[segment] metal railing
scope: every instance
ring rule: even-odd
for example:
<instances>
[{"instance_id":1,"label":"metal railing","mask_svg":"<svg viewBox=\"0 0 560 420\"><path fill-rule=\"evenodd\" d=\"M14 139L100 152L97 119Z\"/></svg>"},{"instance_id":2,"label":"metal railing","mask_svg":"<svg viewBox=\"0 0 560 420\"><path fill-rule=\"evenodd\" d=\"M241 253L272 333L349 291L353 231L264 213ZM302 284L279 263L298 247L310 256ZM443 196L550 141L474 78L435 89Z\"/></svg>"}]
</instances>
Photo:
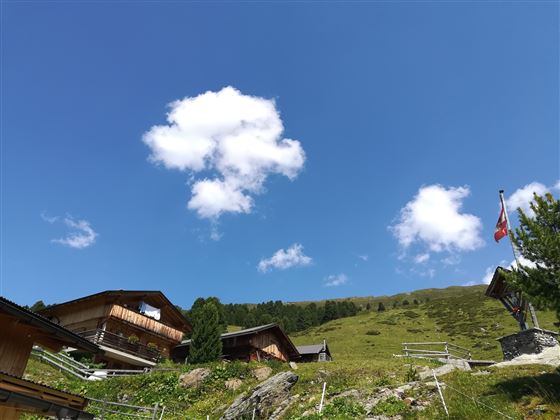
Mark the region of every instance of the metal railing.
<instances>
[{"instance_id":1,"label":"metal railing","mask_svg":"<svg viewBox=\"0 0 560 420\"><path fill-rule=\"evenodd\" d=\"M154 369L147 368L134 370L130 369L100 369L92 368L75 360L62 352L58 353L52 353L35 345L32 351L32 355L41 361L51 365L61 371L84 380L88 380L103 379L111 377L124 376L128 376L149 373Z\"/></svg>"},{"instance_id":2,"label":"metal railing","mask_svg":"<svg viewBox=\"0 0 560 420\"><path fill-rule=\"evenodd\" d=\"M160 359L161 355L160 351L156 348L151 347L140 343L136 343L132 342L126 337L121 336L102 329L95 329L82 332L75 332L79 335L95 344L102 345L140 357L150 361L156 362Z\"/></svg>"},{"instance_id":3,"label":"metal railing","mask_svg":"<svg viewBox=\"0 0 560 420\"><path fill-rule=\"evenodd\" d=\"M433 358L437 359L441 358L449 360L450 359L457 359L468 360L472 359L471 351L469 349L447 342L412 342L408 343L402 343L402 349L403 353L401 356L407 357L424 358Z\"/></svg>"}]
</instances>

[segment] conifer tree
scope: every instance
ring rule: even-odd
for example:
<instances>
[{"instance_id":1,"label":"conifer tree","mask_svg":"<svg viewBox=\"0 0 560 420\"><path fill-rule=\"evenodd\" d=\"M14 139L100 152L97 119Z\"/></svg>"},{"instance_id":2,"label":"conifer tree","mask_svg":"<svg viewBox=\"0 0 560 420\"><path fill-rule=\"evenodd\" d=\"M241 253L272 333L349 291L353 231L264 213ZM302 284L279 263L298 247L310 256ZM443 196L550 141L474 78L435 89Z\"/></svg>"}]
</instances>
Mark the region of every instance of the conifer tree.
<instances>
[{"instance_id":1,"label":"conifer tree","mask_svg":"<svg viewBox=\"0 0 560 420\"><path fill-rule=\"evenodd\" d=\"M214 302L208 302L193 312L193 330L190 348L189 362L194 363L203 363L218 360L221 355L222 350L221 333L221 327L219 321L219 313Z\"/></svg>"},{"instance_id":2,"label":"conifer tree","mask_svg":"<svg viewBox=\"0 0 560 420\"><path fill-rule=\"evenodd\" d=\"M385 307L383 303L381 302L379 302L378 307L378 312L380 312L385 311Z\"/></svg>"},{"instance_id":3,"label":"conifer tree","mask_svg":"<svg viewBox=\"0 0 560 420\"><path fill-rule=\"evenodd\" d=\"M528 215L519 207L518 214L520 224L511 235L511 239L523 257L536 265L532 268L522 264L522 269L517 268L506 274L506 279L513 288L524 292L532 303L542 310L549 309L556 311L557 317L560 321L560 200L556 199L549 193L542 197L536 194L530 205L535 217Z\"/></svg>"}]
</instances>

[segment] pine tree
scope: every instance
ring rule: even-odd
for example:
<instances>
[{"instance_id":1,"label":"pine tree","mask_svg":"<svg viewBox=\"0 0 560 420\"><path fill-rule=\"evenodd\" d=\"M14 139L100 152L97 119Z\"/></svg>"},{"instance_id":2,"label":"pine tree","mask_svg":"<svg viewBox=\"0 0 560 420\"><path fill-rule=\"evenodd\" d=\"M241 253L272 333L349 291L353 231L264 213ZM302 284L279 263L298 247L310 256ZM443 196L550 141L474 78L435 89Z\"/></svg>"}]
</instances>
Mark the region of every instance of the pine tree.
<instances>
[{"instance_id":1,"label":"pine tree","mask_svg":"<svg viewBox=\"0 0 560 420\"><path fill-rule=\"evenodd\" d=\"M520 207L518 211L520 226L511 233L511 239L524 258L534 263L536 267L532 268L523 265L521 269L515 269L511 272L506 274L506 279L513 288L524 292L532 303L542 310L549 309L555 310L558 319L560 320L560 201L556 199L549 193L542 197L534 193L534 201L529 204L535 216L530 218Z\"/></svg>"},{"instance_id":2,"label":"pine tree","mask_svg":"<svg viewBox=\"0 0 560 420\"><path fill-rule=\"evenodd\" d=\"M213 302L209 302L198 308L192 315L194 323L190 349L189 361L192 363L203 363L217 360L221 355L222 350L221 333L221 327L219 323L219 312L216 306Z\"/></svg>"},{"instance_id":3,"label":"pine tree","mask_svg":"<svg viewBox=\"0 0 560 420\"><path fill-rule=\"evenodd\" d=\"M378 312L380 312L385 311L385 307L383 303L381 302L379 302L378 306L378 310L377 308Z\"/></svg>"}]
</instances>

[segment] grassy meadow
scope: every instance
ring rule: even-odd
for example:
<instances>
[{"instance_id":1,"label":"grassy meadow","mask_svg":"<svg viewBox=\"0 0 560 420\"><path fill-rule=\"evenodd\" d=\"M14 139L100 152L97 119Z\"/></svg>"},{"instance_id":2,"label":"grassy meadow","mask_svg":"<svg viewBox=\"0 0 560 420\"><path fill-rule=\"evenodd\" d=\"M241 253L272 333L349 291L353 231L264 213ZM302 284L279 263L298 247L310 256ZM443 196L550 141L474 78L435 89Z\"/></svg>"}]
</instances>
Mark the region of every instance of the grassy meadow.
<instances>
[{"instance_id":1,"label":"grassy meadow","mask_svg":"<svg viewBox=\"0 0 560 420\"><path fill-rule=\"evenodd\" d=\"M366 418L360 400L374 395L380 388L397 386L416 378L423 366L435 367L438 363L392 356L401 353L401 342L430 341L446 341L471 349L474 359L501 360L501 352L496 338L516 331L518 327L499 302L483 297L484 286L422 291L386 298L386 311L362 311L357 316L339 319L291 336L296 345L319 343L326 339L334 359L327 363L298 364L296 372L300 379L291 392L297 398L283 418L290 419L331 418L335 419ZM31 359L26 374L28 378L91 397L142 405L158 404L168 407L165 419L192 419L219 418L227 406L242 392L247 392L257 384L250 371L263 363L216 363L205 365L212 369L212 376L198 389L185 390L178 385L179 374L198 366L165 363L165 367L176 367L178 371L93 382L86 382L64 376L52 368ZM560 371L551 367L534 365L511 368L482 368L483 373L456 371L441 378L449 386L443 391L452 419L485 419L506 418L496 410L511 418L560 419ZM400 401L388 401L376 407L376 414L415 419L445 418L441 404L433 391L429 396L419 391L411 391L411 397L430 400L431 404L424 411L415 411ZM557 330L554 314L538 312L541 328ZM323 383L327 383L327 403L322 415L315 414ZM232 378L241 378L244 385L237 391L226 390L223 382ZM422 303L392 308L392 302L405 300L412 302L415 298ZM376 310L380 298L361 298L360 306L368 303ZM275 372L288 369L287 365L275 362L269 364ZM336 396L355 389L361 396Z\"/></svg>"}]
</instances>

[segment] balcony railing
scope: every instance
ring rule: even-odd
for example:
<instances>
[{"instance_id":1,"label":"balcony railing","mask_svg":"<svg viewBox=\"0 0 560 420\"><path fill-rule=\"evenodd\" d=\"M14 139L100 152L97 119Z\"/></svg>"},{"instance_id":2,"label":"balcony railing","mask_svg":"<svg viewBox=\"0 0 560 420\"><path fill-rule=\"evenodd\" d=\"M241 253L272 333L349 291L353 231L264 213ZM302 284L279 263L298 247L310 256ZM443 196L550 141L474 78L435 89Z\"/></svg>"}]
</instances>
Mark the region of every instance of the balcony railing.
<instances>
[{"instance_id":1,"label":"balcony railing","mask_svg":"<svg viewBox=\"0 0 560 420\"><path fill-rule=\"evenodd\" d=\"M90 341L96 344L105 346L155 362L159 360L161 355L160 351L156 348L151 347L140 343L131 342L127 337L121 336L102 329L96 329L77 333L77 334Z\"/></svg>"}]
</instances>

